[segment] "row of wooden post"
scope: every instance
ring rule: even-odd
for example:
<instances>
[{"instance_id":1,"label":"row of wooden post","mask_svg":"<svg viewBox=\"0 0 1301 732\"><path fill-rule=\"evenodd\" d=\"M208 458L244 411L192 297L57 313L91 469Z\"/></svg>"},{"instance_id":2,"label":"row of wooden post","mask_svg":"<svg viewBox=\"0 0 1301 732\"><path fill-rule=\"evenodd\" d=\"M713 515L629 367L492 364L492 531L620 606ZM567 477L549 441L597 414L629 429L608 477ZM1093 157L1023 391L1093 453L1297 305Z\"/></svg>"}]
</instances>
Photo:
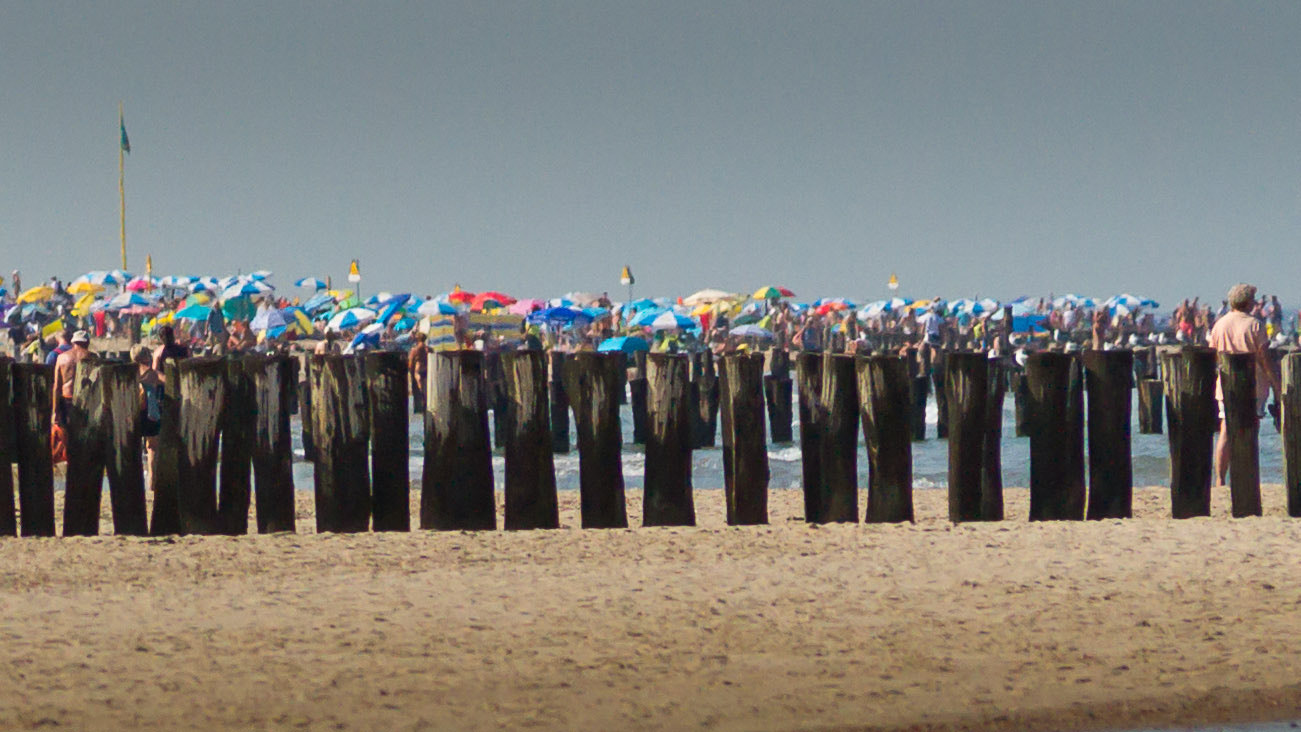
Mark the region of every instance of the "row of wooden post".
<instances>
[{"instance_id":1,"label":"row of wooden post","mask_svg":"<svg viewBox=\"0 0 1301 732\"><path fill-rule=\"evenodd\" d=\"M134 364L90 361L79 364L65 430L68 462L63 534L97 534L101 485L108 479L115 534L244 534L253 507L259 532L295 530L289 415L301 403L304 451L313 462L317 531L409 530L408 374L404 353L376 352L360 356L309 356L301 390L298 361L287 357L194 358L168 364L156 450L153 511L147 520L141 449L141 408ZM559 525L553 453L568 450L568 414L573 413L579 458L581 521L585 528L626 528L619 405L627 376L623 354L453 351L430 354L419 526L426 529L477 530L497 527L488 407L505 457L505 528L553 528ZM694 525L690 451L714 440L712 421L721 417L727 522L744 525L767 522L767 426L790 425L791 386L785 353L709 356L639 354L628 388L645 447L644 525ZM866 522L913 521L911 448L919 377L906 357L803 353L795 358L806 515L811 522L858 521L857 434L862 429L869 463ZM1129 413L1136 366L1133 352L1031 353L1018 386L1024 398L1023 426L1030 438L1030 519L1038 520L1125 518L1133 512ZM1233 439L1230 469L1233 516L1260 514L1254 363L1250 358L1186 346L1160 354L1171 458L1172 513L1176 518L1209 515L1213 435L1217 427L1215 376L1222 375L1227 430ZM1001 364L982 353L948 353L935 392L943 395L949 451L949 516L952 521L1002 520L1001 431L1006 378ZM50 453L51 367L5 362L0 383L0 460L18 464L18 506L9 471L0 471L0 534L54 535L55 520ZM1284 360L1284 416L1289 514L1301 516L1301 436L1292 427L1301 416L1301 354ZM499 369L501 390L493 393L489 369Z\"/></svg>"}]
</instances>

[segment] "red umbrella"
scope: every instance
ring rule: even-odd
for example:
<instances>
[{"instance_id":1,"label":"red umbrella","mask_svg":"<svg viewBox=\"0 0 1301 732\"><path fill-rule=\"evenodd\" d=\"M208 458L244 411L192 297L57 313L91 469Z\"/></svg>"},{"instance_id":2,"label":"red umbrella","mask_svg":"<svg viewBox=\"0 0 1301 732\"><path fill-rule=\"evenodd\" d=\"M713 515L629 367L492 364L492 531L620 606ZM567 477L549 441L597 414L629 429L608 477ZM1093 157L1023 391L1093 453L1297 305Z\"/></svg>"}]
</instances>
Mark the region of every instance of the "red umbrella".
<instances>
[{"instance_id":1,"label":"red umbrella","mask_svg":"<svg viewBox=\"0 0 1301 732\"><path fill-rule=\"evenodd\" d=\"M448 301L455 304L463 304L472 302L475 298L475 294L471 292L463 290L456 290L448 295Z\"/></svg>"},{"instance_id":2,"label":"red umbrella","mask_svg":"<svg viewBox=\"0 0 1301 732\"><path fill-rule=\"evenodd\" d=\"M477 294L471 301L471 309L478 311L488 308L508 306L516 302L516 299L502 293L494 291L488 291Z\"/></svg>"}]
</instances>

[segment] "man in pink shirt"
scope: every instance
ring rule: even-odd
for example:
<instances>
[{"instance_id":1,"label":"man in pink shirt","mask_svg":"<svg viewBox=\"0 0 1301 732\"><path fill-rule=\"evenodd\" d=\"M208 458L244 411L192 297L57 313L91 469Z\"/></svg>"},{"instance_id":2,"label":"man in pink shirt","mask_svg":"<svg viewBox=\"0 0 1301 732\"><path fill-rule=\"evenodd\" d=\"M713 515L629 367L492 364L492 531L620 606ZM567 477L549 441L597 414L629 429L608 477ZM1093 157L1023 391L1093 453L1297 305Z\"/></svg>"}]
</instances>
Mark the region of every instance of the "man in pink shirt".
<instances>
[{"instance_id":1,"label":"man in pink shirt","mask_svg":"<svg viewBox=\"0 0 1301 732\"><path fill-rule=\"evenodd\" d=\"M1228 291L1229 312L1216 320L1208 338L1210 346L1221 352L1254 354L1256 367L1257 416L1262 415L1265 401L1272 385L1276 394L1280 393L1280 386L1269 363L1266 351L1268 340L1263 323L1251 313L1256 304L1256 287L1241 282ZM1224 485L1226 480L1230 447L1224 415L1222 386L1217 378L1216 398L1220 403L1221 424L1216 446L1215 460L1218 485Z\"/></svg>"}]
</instances>

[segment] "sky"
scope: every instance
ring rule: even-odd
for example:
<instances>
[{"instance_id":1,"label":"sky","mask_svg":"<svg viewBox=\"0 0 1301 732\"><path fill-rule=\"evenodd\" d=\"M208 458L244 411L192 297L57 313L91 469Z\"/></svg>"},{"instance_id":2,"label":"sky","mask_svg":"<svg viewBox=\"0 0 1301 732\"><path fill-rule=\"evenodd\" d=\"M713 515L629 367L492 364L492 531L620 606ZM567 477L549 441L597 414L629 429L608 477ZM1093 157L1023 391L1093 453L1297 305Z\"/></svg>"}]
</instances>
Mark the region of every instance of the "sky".
<instances>
[{"instance_id":1,"label":"sky","mask_svg":"<svg viewBox=\"0 0 1301 732\"><path fill-rule=\"evenodd\" d=\"M1229 285L1244 279L1295 303L1301 281L1301 2L726 2L659 0L648 2L19 2L0 0L0 272L21 268L25 281L119 266L118 103L133 147L125 163L128 270L139 271L151 253L157 274L228 274L268 268L286 293L302 275L344 277L350 259L360 259L364 290L437 294L455 285L539 297L580 290L624 295L619 269L632 267L636 296L683 295L708 286L739 292L779 284L801 295L877 299L894 272L908 297L1129 293L1168 302L1193 294L1218 301Z\"/></svg>"}]
</instances>

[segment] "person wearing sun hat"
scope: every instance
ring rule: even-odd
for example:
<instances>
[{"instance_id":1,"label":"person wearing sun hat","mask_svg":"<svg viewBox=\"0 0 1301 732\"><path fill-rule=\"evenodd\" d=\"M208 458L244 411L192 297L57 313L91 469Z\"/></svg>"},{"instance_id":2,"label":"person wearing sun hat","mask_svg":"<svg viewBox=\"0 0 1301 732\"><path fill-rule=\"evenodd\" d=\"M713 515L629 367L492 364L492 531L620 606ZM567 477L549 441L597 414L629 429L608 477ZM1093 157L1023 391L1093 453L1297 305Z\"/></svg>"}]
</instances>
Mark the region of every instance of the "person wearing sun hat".
<instances>
[{"instance_id":1,"label":"person wearing sun hat","mask_svg":"<svg viewBox=\"0 0 1301 732\"><path fill-rule=\"evenodd\" d=\"M55 364L52 390L53 416L54 423L59 426L65 426L68 407L73 396L74 377L77 364L93 355L89 349L90 338L86 331L78 330L71 337L71 348L58 356Z\"/></svg>"}]
</instances>

